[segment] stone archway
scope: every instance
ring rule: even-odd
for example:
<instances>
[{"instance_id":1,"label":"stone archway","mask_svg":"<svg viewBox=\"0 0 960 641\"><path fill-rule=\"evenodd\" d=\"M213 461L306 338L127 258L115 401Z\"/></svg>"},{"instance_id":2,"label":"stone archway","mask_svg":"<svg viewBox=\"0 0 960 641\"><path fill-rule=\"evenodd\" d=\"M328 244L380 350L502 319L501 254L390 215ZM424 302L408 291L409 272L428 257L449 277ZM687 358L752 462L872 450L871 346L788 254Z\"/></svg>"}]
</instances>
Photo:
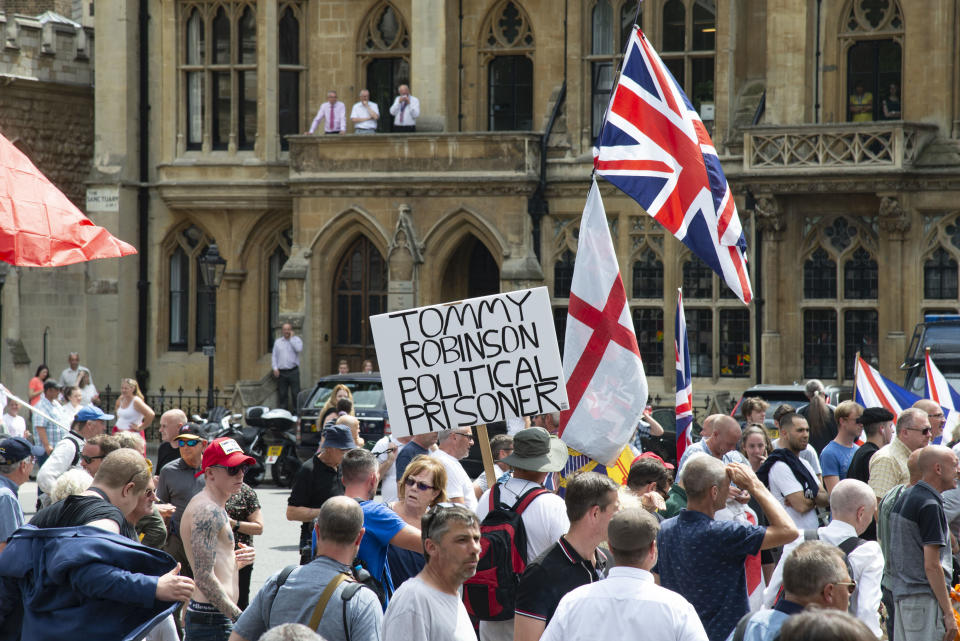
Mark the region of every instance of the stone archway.
<instances>
[{"instance_id":1,"label":"stone archway","mask_svg":"<svg viewBox=\"0 0 960 641\"><path fill-rule=\"evenodd\" d=\"M500 291L500 271L496 261L483 242L472 234L466 234L453 252L444 270L440 290L442 302L458 300L497 293Z\"/></svg>"}]
</instances>

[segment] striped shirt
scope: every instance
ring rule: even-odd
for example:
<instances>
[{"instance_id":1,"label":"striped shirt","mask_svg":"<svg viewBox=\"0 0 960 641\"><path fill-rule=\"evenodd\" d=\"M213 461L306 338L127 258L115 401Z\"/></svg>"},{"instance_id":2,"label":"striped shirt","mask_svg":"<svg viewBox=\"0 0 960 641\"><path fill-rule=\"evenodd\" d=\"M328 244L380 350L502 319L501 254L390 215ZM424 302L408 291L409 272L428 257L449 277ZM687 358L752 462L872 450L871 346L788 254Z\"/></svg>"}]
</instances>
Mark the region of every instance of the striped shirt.
<instances>
[{"instance_id":1,"label":"striped shirt","mask_svg":"<svg viewBox=\"0 0 960 641\"><path fill-rule=\"evenodd\" d=\"M41 416L39 412L32 412L32 424L34 428L34 440L36 445L42 445L37 432L37 428L45 428L49 446L53 448L66 436L67 430L58 424ZM48 400L45 396L41 396L41 400L38 403L35 409L52 418L60 419L62 412L62 406L56 400L52 401Z\"/></svg>"}]
</instances>

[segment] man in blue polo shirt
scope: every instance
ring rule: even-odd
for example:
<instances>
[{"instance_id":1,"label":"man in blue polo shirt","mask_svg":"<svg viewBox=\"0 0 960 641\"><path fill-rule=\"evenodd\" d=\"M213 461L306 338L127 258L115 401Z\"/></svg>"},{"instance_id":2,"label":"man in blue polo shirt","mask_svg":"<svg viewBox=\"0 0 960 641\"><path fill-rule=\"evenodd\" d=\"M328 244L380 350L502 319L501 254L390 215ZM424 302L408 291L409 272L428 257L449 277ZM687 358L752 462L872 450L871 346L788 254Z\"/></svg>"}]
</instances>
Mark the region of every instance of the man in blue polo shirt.
<instances>
[{"instance_id":1,"label":"man in blue polo shirt","mask_svg":"<svg viewBox=\"0 0 960 641\"><path fill-rule=\"evenodd\" d=\"M654 572L659 573L661 585L682 595L695 607L711 641L723 641L749 609L745 572L745 558L762 550L780 546L800 535L789 516L747 465L736 463L725 464L711 456L697 456L689 459L683 468L680 479L687 493L687 507L676 516L663 522L657 540L659 559ZM725 506L731 482L754 497L768 518L769 527L748 525L735 521L715 521L714 513Z\"/></svg>"},{"instance_id":2,"label":"man in blue polo shirt","mask_svg":"<svg viewBox=\"0 0 960 641\"><path fill-rule=\"evenodd\" d=\"M379 583L388 599L397 586L393 585L387 561L387 546L391 545L423 554L423 547L420 530L409 525L395 512L386 505L373 500L379 481L378 464L375 456L365 449L357 448L346 453L341 464L341 475L345 495L358 501L363 511L364 534L357 555L367 570Z\"/></svg>"},{"instance_id":3,"label":"man in blue polo shirt","mask_svg":"<svg viewBox=\"0 0 960 641\"><path fill-rule=\"evenodd\" d=\"M24 516L18 495L19 487L28 481L35 459L44 453L43 448L32 444L22 437L13 437L0 440L0 551L3 550L11 534L24 524Z\"/></svg>"},{"instance_id":4,"label":"man in blue polo shirt","mask_svg":"<svg viewBox=\"0 0 960 641\"><path fill-rule=\"evenodd\" d=\"M921 480L905 491L891 512L889 523L890 552L893 574L893 597L895 604L895 619L894 638L912 641L936 641L955 638L957 628L947 586L952 584L952 564L950 534L940 493L957 487L958 475L958 457L948 447L933 445L922 449L918 461Z\"/></svg>"}]
</instances>

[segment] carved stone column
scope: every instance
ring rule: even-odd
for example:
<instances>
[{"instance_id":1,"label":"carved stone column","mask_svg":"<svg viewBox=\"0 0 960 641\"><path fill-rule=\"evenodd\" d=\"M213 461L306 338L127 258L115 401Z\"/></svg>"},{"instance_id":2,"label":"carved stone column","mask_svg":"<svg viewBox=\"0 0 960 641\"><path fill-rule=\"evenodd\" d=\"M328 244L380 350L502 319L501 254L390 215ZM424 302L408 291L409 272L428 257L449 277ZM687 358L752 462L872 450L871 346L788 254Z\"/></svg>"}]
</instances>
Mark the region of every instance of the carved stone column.
<instances>
[{"instance_id":1,"label":"carved stone column","mask_svg":"<svg viewBox=\"0 0 960 641\"><path fill-rule=\"evenodd\" d=\"M755 372L759 381L775 382L788 365L782 361L782 350L781 317L786 301L784 300L785 288L781 286L783 276L781 269L783 242L786 220L776 196L764 193L757 198L754 210L755 222L759 240L762 244L760 267L763 283L754 283L755 289L759 284L762 295L762 306L758 315L762 320L761 344L757 348L763 353L762 366L763 371Z\"/></svg>"},{"instance_id":2,"label":"carved stone column","mask_svg":"<svg viewBox=\"0 0 960 641\"><path fill-rule=\"evenodd\" d=\"M413 223L409 205L400 205L394 235L388 247L387 259L389 271L387 310L393 311L417 307L418 295L419 267L424 262L422 252L423 248L418 239Z\"/></svg>"},{"instance_id":3,"label":"carved stone column","mask_svg":"<svg viewBox=\"0 0 960 641\"><path fill-rule=\"evenodd\" d=\"M921 282L922 274L916 272L913 278L903 270L918 270L915 261L904 262L905 244L912 226L911 215L905 208L898 194L877 194L880 198L879 217L880 237L878 263L878 335L885 339L880 354L880 371L894 371L900 364L906 349L905 319L912 299L919 300L919 296L911 296L898 288L884 285L899 282Z\"/></svg>"},{"instance_id":4,"label":"carved stone column","mask_svg":"<svg viewBox=\"0 0 960 641\"><path fill-rule=\"evenodd\" d=\"M246 270L227 270L224 274L222 284L223 292L218 297L223 311L217 314L217 336L223 336L218 342L216 359L218 378L222 381L237 381L240 377L240 367L239 356L242 352L240 344L241 337L240 328L241 306L240 291L247 274ZM221 384L221 394L223 389Z\"/></svg>"}]
</instances>

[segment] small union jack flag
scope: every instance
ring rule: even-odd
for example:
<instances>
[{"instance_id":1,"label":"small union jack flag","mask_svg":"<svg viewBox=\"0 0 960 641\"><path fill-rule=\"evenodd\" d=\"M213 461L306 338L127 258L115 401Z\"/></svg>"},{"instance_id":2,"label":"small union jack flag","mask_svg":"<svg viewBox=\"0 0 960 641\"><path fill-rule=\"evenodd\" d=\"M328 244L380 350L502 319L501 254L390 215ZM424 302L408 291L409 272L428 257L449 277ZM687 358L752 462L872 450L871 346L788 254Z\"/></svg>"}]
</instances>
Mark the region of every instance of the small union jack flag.
<instances>
[{"instance_id":1,"label":"small union jack flag","mask_svg":"<svg viewBox=\"0 0 960 641\"><path fill-rule=\"evenodd\" d=\"M719 275L745 304L750 302L752 294L746 262L746 243L732 195L708 132L685 94L638 27L634 26L620 73L599 139L594 161L596 172L630 196Z\"/></svg>"},{"instance_id":2,"label":"small union jack flag","mask_svg":"<svg viewBox=\"0 0 960 641\"><path fill-rule=\"evenodd\" d=\"M691 426L693 421L691 368L686 326L681 289L678 293L678 299L675 323L676 381L675 415L676 421L676 459L679 463L687 447L692 444L692 431Z\"/></svg>"}]
</instances>

